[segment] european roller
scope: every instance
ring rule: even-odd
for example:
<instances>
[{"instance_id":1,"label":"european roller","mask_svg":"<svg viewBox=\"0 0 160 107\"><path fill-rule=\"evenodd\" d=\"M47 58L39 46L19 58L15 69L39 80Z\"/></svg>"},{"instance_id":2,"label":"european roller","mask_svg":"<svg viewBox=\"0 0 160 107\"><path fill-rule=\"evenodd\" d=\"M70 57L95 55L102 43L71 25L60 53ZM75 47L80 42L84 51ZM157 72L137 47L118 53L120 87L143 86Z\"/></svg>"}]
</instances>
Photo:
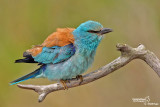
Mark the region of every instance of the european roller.
<instances>
[{"instance_id":1,"label":"european roller","mask_svg":"<svg viewBox=\"0 0 160 107\"><path fill-rule=\"evenodd\" d=\"M101 41L103 37L103 35L112 31L112 29L107 28L103 28L103 27L99 22L91 21L86 21L78 26L75 30L75 28L58 28L55 32L48 36L46 40L40 45L36 45L32 48L25 51L23 54L24 59L19 59L14 62L17 63L39 63L37 64L41 66L40 67L34 71L30 73L11 82L11 85L16 84L23 81L34 78L48 78L48 80L53 80L60 81L64 87L65 90L67 88L66 83L65 85L66 80L72 79L74 77L80 78L83 81L82 75L81 74L85 72L90 66L93 62L97 47Z\"/></svg>"}]
</instances>

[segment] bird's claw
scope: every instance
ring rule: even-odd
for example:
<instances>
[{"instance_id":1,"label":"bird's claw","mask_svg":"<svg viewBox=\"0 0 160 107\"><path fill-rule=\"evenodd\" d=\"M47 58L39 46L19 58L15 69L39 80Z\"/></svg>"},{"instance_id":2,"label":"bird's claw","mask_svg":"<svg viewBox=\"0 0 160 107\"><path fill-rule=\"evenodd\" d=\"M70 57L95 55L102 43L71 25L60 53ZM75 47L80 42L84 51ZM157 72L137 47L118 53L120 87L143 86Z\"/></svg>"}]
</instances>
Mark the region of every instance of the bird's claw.
<instances>
[{"instance_id":1,"label":"bird's claw","mask_svg":"<svg viewBox=\"0 0 160 107\"><path fill-rule=\"evenodd\" d=\"M77 75L76 78L77 80L80 79L80 83L79 83L80 85L83 81L83 76L81 75Z\"/></svg>"},{"instance_id":2,"label":"bird's claw","mask_svg":"<svg viewBox=\"0 0 160 107\"><path fill-rule=\"evenodd\" d=\"M68 82L68 80L60 80L60 81L64 88L64 90L67 89L68 91L68 86L67 88L66 82Z\"/></svg>"}]
</instances>

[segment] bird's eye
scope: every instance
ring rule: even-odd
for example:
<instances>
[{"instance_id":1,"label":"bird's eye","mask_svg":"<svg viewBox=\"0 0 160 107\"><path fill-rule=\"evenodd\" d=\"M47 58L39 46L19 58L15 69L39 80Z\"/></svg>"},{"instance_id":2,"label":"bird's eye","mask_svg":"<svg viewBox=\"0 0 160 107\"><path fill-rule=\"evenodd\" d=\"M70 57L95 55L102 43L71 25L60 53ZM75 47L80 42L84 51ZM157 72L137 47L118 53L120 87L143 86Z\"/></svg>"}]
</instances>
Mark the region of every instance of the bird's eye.
<instances>
[{"instance_id":1,"label":"bird's eye","mask_svg":"<svg viewBox=\"0 0 160 107\"><path fill-rule=\"evenodd\" d=\"M88 30L88 32L93 33L98 33L102 30L96 31L92 30Z\"/></svg>"}]
</instances>

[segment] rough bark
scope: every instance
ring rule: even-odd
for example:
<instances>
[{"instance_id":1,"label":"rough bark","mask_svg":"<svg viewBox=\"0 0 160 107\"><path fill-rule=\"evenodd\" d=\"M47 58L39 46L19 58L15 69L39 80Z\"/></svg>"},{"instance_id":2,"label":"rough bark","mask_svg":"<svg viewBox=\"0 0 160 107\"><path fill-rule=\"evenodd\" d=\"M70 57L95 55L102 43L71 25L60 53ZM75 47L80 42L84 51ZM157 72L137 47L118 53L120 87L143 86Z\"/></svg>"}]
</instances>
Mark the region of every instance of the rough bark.
<instances>
[{"instance_id":1,"label":"rough bark","mask_svg":"<svg viewBox=\"0 0 160 107\"><path fill-rule=\"evenodd\" d=\"M141 44L136 48L133 48L128 45L124 44L117 44L117 50L121 52L121 56L114 60L108 64L95 71L94 71L83 76L83 80L81 83L80 79L78 80L74 78L69 81L70 82L66 82L67 87L70 88L86 84L96 80L105 76L120 68L124 66L134 59L141 59L147 63L157 74L160 78L160 61L154 53L146 49L145 50L145 46ZM44 85L26 85L18 84L17 86L21 88L26 89L33 90L39 94L38 102L42 102L49 93L56 91L62 90L64 89L63 85L59 83L54 83L56 84Z\"/></svg>"}]
</instances>

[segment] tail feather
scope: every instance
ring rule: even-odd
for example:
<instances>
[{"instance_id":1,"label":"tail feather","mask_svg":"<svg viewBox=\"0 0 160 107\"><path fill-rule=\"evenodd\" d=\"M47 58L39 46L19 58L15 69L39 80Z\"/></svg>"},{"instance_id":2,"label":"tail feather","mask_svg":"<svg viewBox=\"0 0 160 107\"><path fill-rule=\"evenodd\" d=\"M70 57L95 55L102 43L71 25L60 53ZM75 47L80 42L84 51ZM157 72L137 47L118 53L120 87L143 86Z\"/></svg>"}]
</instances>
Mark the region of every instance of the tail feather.
<instances>
[{"instance_id":1,"label":"tail feather","mask_svg":"<svg viewBox=\"0 0 160 107\"><path fill-rule=\"evenodd\" d=\"M40 66L40 68L28 74L15 80L11 82L10 81L10 85L13 85L26 80L30 79L35 77L41 73L41 69L40 71L41 67Z\"/></svg>"}]
</instances>

